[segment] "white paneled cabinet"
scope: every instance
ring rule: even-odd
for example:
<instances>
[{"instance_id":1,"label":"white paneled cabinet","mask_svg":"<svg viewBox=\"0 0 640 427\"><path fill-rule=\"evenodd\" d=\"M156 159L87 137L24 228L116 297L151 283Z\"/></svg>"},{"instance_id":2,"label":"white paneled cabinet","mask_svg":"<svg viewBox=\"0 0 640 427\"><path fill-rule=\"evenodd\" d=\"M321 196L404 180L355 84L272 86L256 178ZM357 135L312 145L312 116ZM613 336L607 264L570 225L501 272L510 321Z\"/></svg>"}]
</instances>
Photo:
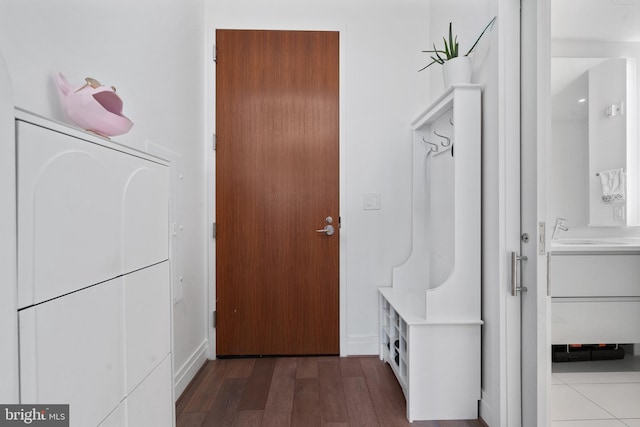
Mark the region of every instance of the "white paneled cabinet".
<instances>
[{"instance_id":1,"label":"white paneled cabinet","mask_svg":"<svg viewBox=\"0 0 640 427\"><path fill-rule=\"evenodd\" d=\"M549 288L552 299L552 344L591 344L604 343L619 344L640 342L640 253L637 249L627 250L597 252L593 250L569 252L565 251L552 252L550 262L550 283Z\"/></svg>"},{"instance_id":2,"label":"white paneled cabinet","mask_svg":"<svg viewBox=\"0 0 640 427\"><path fill-rule=\"evenodd\" d=\"M0 192L2 199L0 206L0 270L0 337L0 384L0 402L7 404L15 404L19 402L18 389L18 338L16 308L17 297L16 250L16 199L15 188L16 184L15 145L15 133L14 110L11 79L2 52L0 52Z\"/></svg>"},{"instance_id":3,"label":"white paneled cabinet","mask_svg":"<svg viewBox=\"0 0 640 427\"><path fill-rule=\"evenodd\" d=\"M129 396L119 404L117 408L98 427L129 427L140 426L173 427L173 396L166 386L172 375L170 358L168 355Z\"/></svg>"},{"instance_id":4,"label":"white paneled cabinet","mask_svg":"<svg viewBox=\"0 0 640 427\"><path fill-rule=\"evenodd\" d=\"M118 150L119 146L97 138L88 140L19 120L17 124L18 190L18 240L19 308L38 303L167 259L168 249L168 169L166 165Z\"/></svg>"},{"instance_id":5,"label":"white paneled cabinet","mask_svg":"<svg viewBox=\"0 0 640 427\"><path fill-rule=\"evenodd\" d=\"M172 418L173 416L173 397L171 391L165 386L171 377L171 362L167 356L158 367L129 395L127 413L128 427L146 426L161 427L169 427L173 426Z\"/></svg>"},{"instance_id":6,"label":"white paneled cabinet","mask_svg":"<svg viewBox=\"0 0 640 427\"><path fill-rule=\"evenodd\" d=\"M28 123L17 121L18 193L18 271L19 281L18 308L29 306L101 281L116 277L119 273L119 233L117 209L118 204L118 189L109 164L116 162L117 153L100 146Z\"/></svg>"},{"instance_id":7,"label":"white paneled cabinet","mask_svg":"<svg viewBox=\"0 0 640 427\"><path fill-rule=\"evenodd\" d=\"M122 338L123 320L120 301L122 292L122 279L118 278L19 312L21 384L21 403L70 404L73 424L79 426L96 426L124 399L124 363L122 355L124 350Z\"/></svg>"},{"instance_id":8,"label":"white paneled cabinet","mask_svg":"<svg viewBox=\"0 0 640 427\"><path fill-rule=\"evenodd\" d=\"M168 232L169 166L164 161L112 142L18 110L16 127L18 222L18 309L20 350L20 399L22 403L70 404L71 427L109 426L130 427L174 426L171 342L171 297L168 252Z\"/></svg>"},{"instance_id":9,"label":"white paneled cabinet","mask_svg":"<svg viewBox=\"0 0 640 427\"><path fill-rule=\"evenodd\" d=\"M170 298L169 273L168 263L164 262L135 272L123 277L123 282L125 339L125 360L127 384L127 393L131 393L169 353L171 348L170 337L167 331L171 329L169 311L167 307Z\"/></svg>"},{"instance_id":10,"label":"white paneled cabinet","mask_svg":"<svg viewBox=\"0 0 640 427\"><path fill-rule=\"evenodd\" d=\"M590 252L580 253L552 252L550 261L551 273L551 284L550 289L552 298L567 297L640 297L640 253L627 252L607 253L594 253Z\"/></svg>"}]
</instances>

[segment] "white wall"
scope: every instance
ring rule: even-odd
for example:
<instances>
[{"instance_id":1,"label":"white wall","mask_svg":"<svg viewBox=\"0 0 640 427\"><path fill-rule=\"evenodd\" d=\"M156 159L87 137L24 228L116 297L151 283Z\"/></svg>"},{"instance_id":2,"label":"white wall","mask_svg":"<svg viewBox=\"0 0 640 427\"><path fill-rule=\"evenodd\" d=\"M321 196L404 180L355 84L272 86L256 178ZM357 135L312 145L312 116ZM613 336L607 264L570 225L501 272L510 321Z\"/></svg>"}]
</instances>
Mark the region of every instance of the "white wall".
<instances>
[{"instance_id":1,"label":"white wall","mask_svg":"<svg viewBox=\"0 0 640 427\"><path fill-rule=\"evenodd\" d=\"M341 149L342 285L342 302L343 354L377 354L377 287L391 285L391 267L402 263L408 257L411 247L410 197L411 193L411 122L428 103L427 74L417 72L427 58L419 52L427 46L428 11L427 2L420 0L387 1L383 0L308 0L304 1L278 0L263 2L252 0L208 0L206 4L207 32L212 34L216 28L310 30L340 30L341 46ZM363 193L381 193L381 210L363 211ZM212 105L207 117L215 117Z\"/></svg>"},{"instance_id":2,"label":"white wall","mask_svg":"<svg viewBox=\"0 0 640 427\"><path fill-rule=\"evenodd\" d=\"M183 235L184 292L182 301L174 306L174 346L175 368L180 378L179 388L189 380L190 364L206 344L205 309L206 294L205 277L205 218L203 134L203 48L204 38L201 0L115 0L106 3L98 0L25 1L17 0L3 0L0 6L0 51L4 54L13 82L15 105L56 120L65 121L52 80L53 73L62 72L73 83L81 83L86 76L91 76L108 85L114 85L124 102L124 113L136 123L130 133L116 138L120 142L143 150L148 141L180 155L183 168Z\"/></svg>"}]
</instances>

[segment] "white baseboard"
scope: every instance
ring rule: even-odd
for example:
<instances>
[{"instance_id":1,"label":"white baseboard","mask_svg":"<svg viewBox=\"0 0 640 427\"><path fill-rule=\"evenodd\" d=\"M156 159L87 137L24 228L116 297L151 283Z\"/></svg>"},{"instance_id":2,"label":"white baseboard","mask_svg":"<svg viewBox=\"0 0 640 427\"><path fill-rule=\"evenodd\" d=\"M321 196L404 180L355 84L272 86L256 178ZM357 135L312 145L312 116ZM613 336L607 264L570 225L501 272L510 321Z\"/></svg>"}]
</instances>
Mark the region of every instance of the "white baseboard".
<instances>
[{"instance_id":1,"label":"white baseboard","mask_svg":"<svg viewBox=\"0 0 640 427\"><path fill-rule=\"evenodd\" d=\"M484 390L481 390L481 398L479 406L479 415L482 420L490 427L494 425L493 418L494 420L495 415L489 403L486 395Z\"/></svg>"},{"instance_id":2,"label":"white baseboard","mask_svg":"<svg viewBox=\"0 0 640 427\"><path fill-rule=\"evenodd\" d=\"M174 376L174 394L176 401L180 397L199 370L207 360L208 341L206 339L196 350L191 356L176 372Z\"/></svg>"},{"instance_id":3,"label":"white baseboard","mask_svg":"<svg viewBox=\"0 0 640 427\"><path fill-rule=\"evenodd\" d=\"M346 352L343 352L343 354L350 355L379 355L379 345L378 336L374 335L375 336L347 336L347 347Z\"/></svg>"}]
</instances>

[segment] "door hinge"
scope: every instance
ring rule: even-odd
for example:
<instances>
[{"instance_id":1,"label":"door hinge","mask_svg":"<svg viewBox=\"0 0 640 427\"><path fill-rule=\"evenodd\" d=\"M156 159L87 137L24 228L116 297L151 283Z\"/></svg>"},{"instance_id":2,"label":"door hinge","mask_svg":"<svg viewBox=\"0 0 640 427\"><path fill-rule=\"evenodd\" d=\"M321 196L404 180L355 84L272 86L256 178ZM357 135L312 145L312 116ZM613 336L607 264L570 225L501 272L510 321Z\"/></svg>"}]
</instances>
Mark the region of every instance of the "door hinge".
<instances>
[{"instance_id":1,"label":"door hinge","mask_svg":"<svg viewBox=\"0 0 640 427\"><path fill-rule=\"evenodd\" d=\"M214 63L218 62L217 61L217 48L215 44L214 44L212 48L212 58Z\"/></svg>"},{"instance_id":2,"label":"door hinge","mask_svg":"<svg viewBox=\"0 0 640 427\"><path fill-rule=\"evenodd\" d=\"M213 328L216 328L217 326L217 311L213 311L212 316L212 324Z\"/></svg>"},{"instance_id":3,"label":"door hinge","mask_svg":"<svg viewBox=\"0 0 640 427\"><path fill-rule=\"evenodd\" d=\"M212 224L212 238L215 239L216 239L217 235L217 224L218 223L214 222Z\"/></svg>"},{"instance_id":4,"label":"door hinge","mask_svg":"<svg viewBox=\"0 0 640 427\"><path fill-rule=\"evenodd\" d=\"M216 151L217 145L217 137L215 133L214 133L212 137L212 142L213 150Z\"/></svg>"}]
</instances>

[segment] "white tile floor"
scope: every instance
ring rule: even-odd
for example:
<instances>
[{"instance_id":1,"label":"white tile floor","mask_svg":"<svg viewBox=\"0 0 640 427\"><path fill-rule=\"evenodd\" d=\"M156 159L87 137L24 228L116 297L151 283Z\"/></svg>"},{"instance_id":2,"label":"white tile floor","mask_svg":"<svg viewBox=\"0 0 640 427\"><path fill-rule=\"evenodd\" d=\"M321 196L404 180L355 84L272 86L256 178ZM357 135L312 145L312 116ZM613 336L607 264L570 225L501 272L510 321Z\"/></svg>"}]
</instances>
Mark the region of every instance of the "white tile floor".
<instances>
[{"instance_id":1,"label":"white tile floor","mask_svg":"<svg viewBox=\"0 0 640 427\"><path fill-rule=\"evenodd\" d=\"M551 413L552 427L640 427L640 356L633 356L627 355L624 360L614 361L554 363L552 370Z\"/></svg>"}]
</instances>

